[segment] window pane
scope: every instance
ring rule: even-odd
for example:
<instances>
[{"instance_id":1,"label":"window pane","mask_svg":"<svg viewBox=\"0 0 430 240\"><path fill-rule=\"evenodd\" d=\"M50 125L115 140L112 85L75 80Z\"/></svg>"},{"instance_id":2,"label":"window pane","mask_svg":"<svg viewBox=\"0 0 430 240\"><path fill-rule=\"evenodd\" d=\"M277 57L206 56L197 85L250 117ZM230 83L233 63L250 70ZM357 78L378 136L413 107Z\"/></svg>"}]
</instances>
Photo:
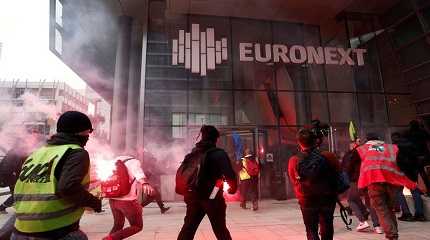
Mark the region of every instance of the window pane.
<instances>
[{"instance_id":1,"label":"window pane","mask_svg":"<svg viewBox=\"0 0 430 240\"><path fill-rule=\"evenodd\" d=\"M235 116L236 124L240 125L245 124L256 124L257 120L256 119L256 102L255 95L253 91L236 91L235 94Z\"/></svg>"},{"instance_id":2,"label":"window pane","mask_svg":"<svg viewBox=\"0 0 430 240\"><path fill-rule=\"evenodd\" d=\"M261 56L264 57L271 56L271 52L266 52L265 49L264 43L272 43L272 36L270 22L265 21L242 19L232 19L231 26L233 34L232 43L234 47L232 53L234 58L233 61L234 72L233 70L234 80L234 87L240 89L266 89L266 85L274 85L273 80L273 66L270 65L271 59L264 63L256 62L253 53L248 55L254 59L250 61L240 61L239 43L248 43L251 45L246 49L255 54L255 51L253 43L262 43L261 48Z\"/></svg>"},{"instance_id":3,"label":"window pane","mask_svg":"<svg viewBox=\"0 0 430 240\"><path fill-rule=\"evenodd\" d=\"M357 107L356 100L354 94L348 93L329 93L329 100L331 117L331 121L335 123L346 123L352 120L358 121L357 113Z\"/></svg>"},{"instance_id":4,"label":"window pane","mask_svg":"<svg viewBox=\"0 0 430 240\"><path fill-rule=\"evenodd\" d=\"M415 119L415 110L411 103L411 97L407 95L388 95L387 98L387 102L390 118L390 124L393 125L406 125L413 119Z\"/></svg>"},{"instance_id":5,"label":"window pane","mask_svg":"<svg viewBox=\"0 0 430 240\"><path fill-rule=\"evenodd\" d=\"M189 124L192 125L210 124L217 125L227 125L232 123L233 117L232 118L233 111L232 96L232 92L228 91L190 91L189 108Z\"/></svg>"},{"instance_id":6,"label":"window pane","mask_svg":"<svg viewBox=\"0 0 430 240\"><path fill-rule=\"evenodd\" d=\"M387 115L386 108L385 99L384 95L380 94L358 94L358 103L361 122L364 124L384 124L387 120Z\"/></svg>"},{"instance_id":7,"label":"window pane","mask_svg":"<svg viewBox=\"0 0 430 240\"><path fill-rule=\"evenodd\" d=\"M186 113L186 92L184 91L153 90L149 90L151 91L147 91L145 101L145 123L151 125L172 125L173 118L173 114Z\"/></svg>"}]
</instances>

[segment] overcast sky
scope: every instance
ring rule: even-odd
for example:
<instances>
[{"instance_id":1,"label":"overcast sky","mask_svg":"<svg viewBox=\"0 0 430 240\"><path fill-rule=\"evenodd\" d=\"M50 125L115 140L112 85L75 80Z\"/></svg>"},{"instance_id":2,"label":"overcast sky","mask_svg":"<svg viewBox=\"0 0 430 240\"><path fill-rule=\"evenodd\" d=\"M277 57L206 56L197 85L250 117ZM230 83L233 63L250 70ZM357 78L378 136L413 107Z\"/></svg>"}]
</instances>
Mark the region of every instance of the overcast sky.
<instances>
[{"instance_id":1,"label":"overcast sky","mask_svg":"<svg viewBox=\"0 0 430 240\"><path fill-rule=\"evenodd\" d=\"M33 80L46 79L49 81L60 80L65 82L75 89L85 89L85 83L69 68L57 57L49 51L49 0L0 0L0 41L3 45L0 61L0 79L9 79L16 78Z\"/></svg>"}]
</instances>

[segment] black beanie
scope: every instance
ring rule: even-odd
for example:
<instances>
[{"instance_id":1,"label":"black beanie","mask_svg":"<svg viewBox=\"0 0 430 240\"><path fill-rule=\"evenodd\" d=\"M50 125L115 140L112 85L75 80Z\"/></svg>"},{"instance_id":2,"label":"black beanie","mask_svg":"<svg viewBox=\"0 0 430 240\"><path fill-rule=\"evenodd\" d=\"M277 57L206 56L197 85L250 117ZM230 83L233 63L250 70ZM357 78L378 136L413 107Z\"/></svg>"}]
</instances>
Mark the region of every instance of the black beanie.
<instances>
[{"instance_id":1,"label":"black beanie","mask_svg":"<svg viewBox=\"0 0 430 240\"><path fill-rule=\"evenodd\" d=\"M91 122L88 116L85 114L81 112L75 111L67 111L60 116L57 123L57 132L60 133L78 133L87 130L93 130Z\"/></svg>"},{"instance_id":2,"label":"black beanie","mask_svg":"<svg viewBox=\"0 0 430 240\"><path fill-rule=\"evenodd\" d=\"M208 125L203 125L201 128L200 133L201 131L201 136L202 140L207 141L205 140L215 141L220 136L219 132L214 126Z\"/></svg>"}]
</instances>

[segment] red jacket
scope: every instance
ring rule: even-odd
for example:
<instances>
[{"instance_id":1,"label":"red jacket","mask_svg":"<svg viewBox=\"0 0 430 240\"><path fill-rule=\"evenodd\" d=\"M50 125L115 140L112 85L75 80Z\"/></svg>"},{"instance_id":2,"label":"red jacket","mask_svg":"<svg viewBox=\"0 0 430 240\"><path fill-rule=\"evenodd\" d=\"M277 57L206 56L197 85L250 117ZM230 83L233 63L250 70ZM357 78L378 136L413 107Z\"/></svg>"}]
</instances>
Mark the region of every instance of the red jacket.
<instances>
[{"instance_id":1,"label":"red jacket","mask_svg":"<svg viewBox=\"0 0 430 240\"><path fill-rule=\"evenodd\" d=\"M389 183L398 186L404 186L410 189L414 189L418 186L406 177L404 173L399 168L397 165L396 160L398 152L398 147L395 145L385 143L381 141L369 141L357 148L359 154L361 159L360 176L359 175L358 186L360 188L365 188L369 185L375 183Z\"/></svg>"}]
</instances>

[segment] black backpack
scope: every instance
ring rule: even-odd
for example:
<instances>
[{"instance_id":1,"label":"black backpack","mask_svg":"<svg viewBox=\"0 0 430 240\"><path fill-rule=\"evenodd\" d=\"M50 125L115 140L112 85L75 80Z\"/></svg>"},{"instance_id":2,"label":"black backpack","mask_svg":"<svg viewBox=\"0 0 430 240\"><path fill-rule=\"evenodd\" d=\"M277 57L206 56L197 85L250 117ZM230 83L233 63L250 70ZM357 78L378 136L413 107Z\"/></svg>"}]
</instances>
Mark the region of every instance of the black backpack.
<instances>
[{"instance_id":1,"label":"black backpack","mask_svg":"<svg viewBox=\"0 0 430 240\"><path fill-rule=\"evenodd\" d=\"M188 192L193 190L197 188L199 179L200 170L208 153L216 150L218 148L212 148L204 152L194 150L190 153L186 155L183 161L180 165L177 171L176 176L175 183L176 181L175 190L176 194L184 195Z\"/></svg>"},{"instance_id":2,"label":"black backpack","mask_svg":"<svg viewBox=\"0 0 430 240\"><path fill-rule=\"evenodd\" d=\"M300 184L302 192L306 196L318 196L331 194L336 192L335 173L331 168L326 158L322 155L318 149L315 149L310 152L299 155L299 160L297 164L297 171L299 178L298 180Z\"/></svg>"}]
</instances>

